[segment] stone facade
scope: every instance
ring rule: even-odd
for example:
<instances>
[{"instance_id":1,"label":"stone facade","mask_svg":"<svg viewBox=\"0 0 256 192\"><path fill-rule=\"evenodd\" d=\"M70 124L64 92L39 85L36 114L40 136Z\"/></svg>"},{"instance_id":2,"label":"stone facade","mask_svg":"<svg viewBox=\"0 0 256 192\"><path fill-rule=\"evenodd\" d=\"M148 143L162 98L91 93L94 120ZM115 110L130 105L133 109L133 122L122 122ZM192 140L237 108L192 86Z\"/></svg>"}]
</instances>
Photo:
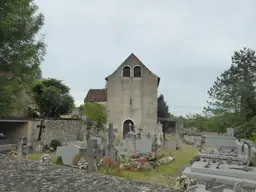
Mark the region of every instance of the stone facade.
<instances>
[{"instance_id":1,"label":"stone facade","mask_svg":"<svg viewBox=\"0 0 256 192\"><path fill-rule=\"evenodd\" d=\"M82 140L83 139L86 128L85 124L80 120L68 119L59 119L57 120L44 120L44 123L45 127L43 130L41 137L41 141L45 144L49 144L52 139L58 139L66 137L67 138L73 138L78 140ZM33 121L29 121L28 124L28 141L30 145L35 141L37 140L39 132L39 128L36 126L40 124L40 120L35 120Z\"/></svg>"},{"instance_id":2,"label":"stone facade","mask_svg":"<svg viewBox=\"0 0 256 192\"><path fill-rule=\"evenodd\" d=\"M128 132L124 127L125 122L129 121L133 125L135 129L141 128L150 133L155 133L157 128L157 105L158 87L160 79L154 74L133 54L131 54L111 75L106 78L107 82L107 107L108 119L107 117L108 122L114 124L114 129L117 129L120 135L124 135L124 131ZM124 75L124 70L125 68L130 70L130 75ZM141 71L141 75L135 74L135 67Z\"/></svg>"}]
</instances>

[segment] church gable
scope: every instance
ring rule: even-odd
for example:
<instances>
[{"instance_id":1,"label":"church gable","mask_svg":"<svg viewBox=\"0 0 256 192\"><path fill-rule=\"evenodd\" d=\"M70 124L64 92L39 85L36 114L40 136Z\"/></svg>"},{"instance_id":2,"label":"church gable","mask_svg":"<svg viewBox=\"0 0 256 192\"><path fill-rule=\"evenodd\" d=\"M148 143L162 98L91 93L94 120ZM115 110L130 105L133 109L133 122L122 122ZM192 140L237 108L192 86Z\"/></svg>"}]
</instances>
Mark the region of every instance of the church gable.
<instances>
[{"instance_id":1,"label":"church gable","mask_svg":"<svg viewBox=\"0 0 256 192\"><path fill-rule=\"evenodd\" d=\"M116 73L120 73L122 77L129 78L129 77L136 78L141 78L143 74L143 71L147 70L150 73L158 79L158 85L160 81L160 78L148 69L133 53L115 70L112 74L105 78L106 81L108 81L108 77L109 77L113 75Z\"/></svg>"}]
</instances>

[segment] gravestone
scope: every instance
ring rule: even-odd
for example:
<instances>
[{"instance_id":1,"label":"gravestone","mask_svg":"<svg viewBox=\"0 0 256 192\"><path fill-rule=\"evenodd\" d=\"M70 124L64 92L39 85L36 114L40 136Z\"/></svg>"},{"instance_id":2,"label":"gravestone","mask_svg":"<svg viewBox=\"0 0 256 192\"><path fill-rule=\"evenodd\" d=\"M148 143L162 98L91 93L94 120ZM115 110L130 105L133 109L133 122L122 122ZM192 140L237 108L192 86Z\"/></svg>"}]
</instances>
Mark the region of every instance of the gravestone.
<instances>
[{"instance_id":1,"label":"gravestone","mask_svg":"<svg viewBox=\"0 0 256 192\"><path fill-rule=\"evenodd\" d=\"M215 163L211 162L212 163L199 161L198 162L194 162L191 167L187 167L182 173L190 178L197 179L201 181L208 181L209 179L216 178L216 182L222 184L230 185L234 186L237 182L245 181L245 187L248 188L256 188L256 168L250 167L249 168L234 164L230 165L228 163L221 161Z\"/></svg>"},{"instance_id":2,"label":"gravestone","mask_svg":"<svg viewBox=\"0 0 256 192\"><path fill-rule=\"evenodd\" d=\"M89 139L88 142L87 156L88 158L88 171L89 173L93 173L97 171L97 159L95 158L100 157L101 157L105 156L104 152L102 152L106 150L101 150L97 144L97 139Z\"/></svg>"},{"instance_id":3,"label":"gravestone","mask_svg":"<svg viewBox=\"0 0 256 192\"><path fill-rule=\"evenodd\" d=\"M91 137L91 139L96 139L97 141L97 145L101 145L102 141L103 140L99 137Z\"/></svg>"},{"instance_id":4,"label":"gravestone","mask_svg":"<svg viewBox=\"0 0 256 192\"><path fill-rule=\"evenodd\" d=\"M172 151L176 150L177 144L178 143L174 140L167 140L163 141L163 145L162 143L163 149L167 150Z\"/></svg>"},{"instance_id":5,"label":"gravestone","mask_svg":"<svg viewBox=\"0 0 256 192\"><path fill-rule=\"evenodd\" d=\"M64 164L67 165L71 165L71 166L73 165L73 161L74 157L80 153L80 147L76 145L66 145L68 146L63 146L57 147L56 153L56 157L61 156Z\"/></svg>"},{"instance_id":6,"label":"gravestone","mask_svg":"<svg viewBox=\"0 0 256 192\"><path fill-rule=\"evenodd\" d=\"M136 140L136 152L141 153L147 153L152 152L152 139L144 139L142 140Z\"/></svg>"},{"instance_id":7,"label":"gravestone","mask_svg":"<svg viewBox=\"0 0 256 192\"><path fill-rule=\"evenodd\" d=\"M232 137L234 137L234 129L232 128L227 128L227 136Z\"/></svg>"},{"instance_id":8,"label":"gravestone","mask_svg":"<svg viewBox=\"0 0 256 192\"><path fill-rule=\"evenodd\" d=\"M38 153L41 153L43 149L43 142L41 141L35 141L33 144L35 150L34 151Z\"/></svg>"},{"instance_id":9,"label":"gravestone","mask_svg":"<svg viewBox=\"0 0 256 192\"><path fill-rule=\"evenodd\" d=\"M108 144L106 148L105 155L110 157L110 158L112 162L113 163L115 164L116 163L116 159L117 151L114 147L113 144L114 139L113 124L109 124L108 135Z\"/></svg>"},{"instance_id":10,"label":"gravestone","mask_svg":"<svg viewBox=\"0 0 256 192\"><path fill-rule=\"evenodd\" d=\"M97 140L95 139L89 139L88 144L88 170L89 173L93 173L97 171L96 159L95 152L96 148L97 150Z\"/></svg>"},{"instance_id":11,"label":"gravestone","mask_svg":"<svg viewBox=\"0 0 256 192\"><path fill-rule=\"evenodd\" d=\"M139 131L138 135L138 139L142 139L143 137L142 138L142 133L143 129L141 127L137 130Z\"/></svg>"},{"instance_id":12,"label":"gravestone","mask_svg":"<svg viewBox=\"0 0 256 192\"><path fill-rule=\"evenodd\" d=\"M125 151L129 153L135 153L136 151L136 137L134 133L132 132L128 132L125 140Z\"/></svg>"},{"instance_id":13,"label":"gravestone","mask_svg":"<svg viewBox=\"0 0 256 192\"><path fill-rule=\"evenodd\" d=\"M18 157L22 157L23 141L23 138L19 138L18 141L17 151L17 155Z\"/></svg>"}]
</instances>

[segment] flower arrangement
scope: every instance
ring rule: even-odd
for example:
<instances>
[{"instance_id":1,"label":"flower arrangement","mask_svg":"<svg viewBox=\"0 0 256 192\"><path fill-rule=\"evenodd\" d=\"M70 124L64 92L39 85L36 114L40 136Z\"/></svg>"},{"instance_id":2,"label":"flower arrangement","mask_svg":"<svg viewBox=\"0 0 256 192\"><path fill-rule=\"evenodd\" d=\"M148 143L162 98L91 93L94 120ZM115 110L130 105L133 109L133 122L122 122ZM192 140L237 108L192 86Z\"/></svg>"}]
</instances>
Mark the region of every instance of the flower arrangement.
<instances>
[{"instance_id":1,"label":"flower arrangement","mask_svg":"<svg viewBox=\"0 0 256 192\"><path fill-rule=\"evenodd\" d=\"M135 159L139 157L139 155L135 153L133 155L132 153L132 158Z\"/></svg>"},{"instance_id":2,"label":"flower arrangement","mask_svg":"<svg viewBox=\"0 0 256 192\"><path fill-rule=\"evenodd\" d=\"M86 170L88 169L88 163L86 159L86 158L81 157L77 164L77 167L78 165L79 169Z\"/></svg>"},{"instance_id":3,"label":"flower arrangement","mask_svg":"<svg viewBox=\"0 0 256 192\"><path fill-rule=\"evenodd\" d=\"M122 176L123 174L122 169L122 165L120 161L118 161L114 164L111 160L109 156L105 157L102 161L103 161L102 170L104 170L103 172L106 174L117 176Z\"/></svg>"},{"instance_id":4,"label":"flower arrangement","mask_svg":"<svg viewBox=\"0 0 256 192\"><path fill-rule=\"evenodd\" d=\"M165 165L166 165L174 161L175 159L176 158L171 156L167 156L165 157L161 157L163 158L159 159L159 163Z\"/></svg>"},{"instance_id":5,"label":"flower arrangement","mask_svg":"<svg viewBox=\"0 0 256 192\"><path fill-rule=\"evenodd\" d=\"M193 159L196 161L200 161L200 155L195 155Z\"/></svg>"},{"instance_id":6,"label":"flower arrangement","mask_svg":"<svg viewBox=\"0 0 256 192\"><path fill-rule=\"evenodd\" d=\"M117 156L117 160L124 164L128 164L131 160L132 159L132 155L128 153L122 153Z\"/></svg>"},{"instance_id":7,"label":"flower arrangement","mask_svg":"<svg viewBox=\"0 0 256 192\"><path fill-rule=\"evenodd\" d=\"M192 179L190 179L186 176L182 175L182 176L176 178L175 183L175 188L183 190L187 190L189 186L190 187L194 185L196 185L196 180Z\"/></svg>"}]
</instances>

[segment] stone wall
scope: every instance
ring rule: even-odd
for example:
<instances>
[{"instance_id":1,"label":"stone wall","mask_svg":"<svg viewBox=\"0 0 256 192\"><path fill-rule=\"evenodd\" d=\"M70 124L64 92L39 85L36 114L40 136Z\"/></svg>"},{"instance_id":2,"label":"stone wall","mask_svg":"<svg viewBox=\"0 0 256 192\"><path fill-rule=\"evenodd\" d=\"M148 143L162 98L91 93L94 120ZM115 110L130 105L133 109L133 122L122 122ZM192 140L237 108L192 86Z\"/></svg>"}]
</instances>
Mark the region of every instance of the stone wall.
<instances>
[{"instance_id":1,"label":"stone wall","mask_svg":"<svg viewBox=\"0 0 256 192\"><path fill-rule=\"evenodd\" d=\"M44 144L48 144L50 143L52 139L60 139L58 140L64 139L64 136L68 140L81 140L84 138L84 134L86 130L86 126L81 120L73 119L59 119L57 120L44 120L44 122L45 128L44 128L41 136L41 140ZM28 124L28 145L32 145L33 142L37 140L39 133L39 128L37 128L37 125L40 125L40 120L35 120L33 121L29 121Z\"/></svg>"},{"instance_id":2,"label":"stone wall","mask_svg":"<svg viewBox=\"0 0 256 192\"><path fill-rule=\"evenodd\" d=\"M118 178L113 176L96 174L87 174L84 170L74 169L70 167L64 166L57 166L44 164L34 161L29 161L5 155L0 154L0 192L9 191L24 192L28 191L35 192L45 191L58 192L80 192L84 191L97 192L105 192L109 191L122 192L178 192L182 190L170 189L164 186L150 184L148 183L125 179Z\"/></svg>"}]
</instances>

